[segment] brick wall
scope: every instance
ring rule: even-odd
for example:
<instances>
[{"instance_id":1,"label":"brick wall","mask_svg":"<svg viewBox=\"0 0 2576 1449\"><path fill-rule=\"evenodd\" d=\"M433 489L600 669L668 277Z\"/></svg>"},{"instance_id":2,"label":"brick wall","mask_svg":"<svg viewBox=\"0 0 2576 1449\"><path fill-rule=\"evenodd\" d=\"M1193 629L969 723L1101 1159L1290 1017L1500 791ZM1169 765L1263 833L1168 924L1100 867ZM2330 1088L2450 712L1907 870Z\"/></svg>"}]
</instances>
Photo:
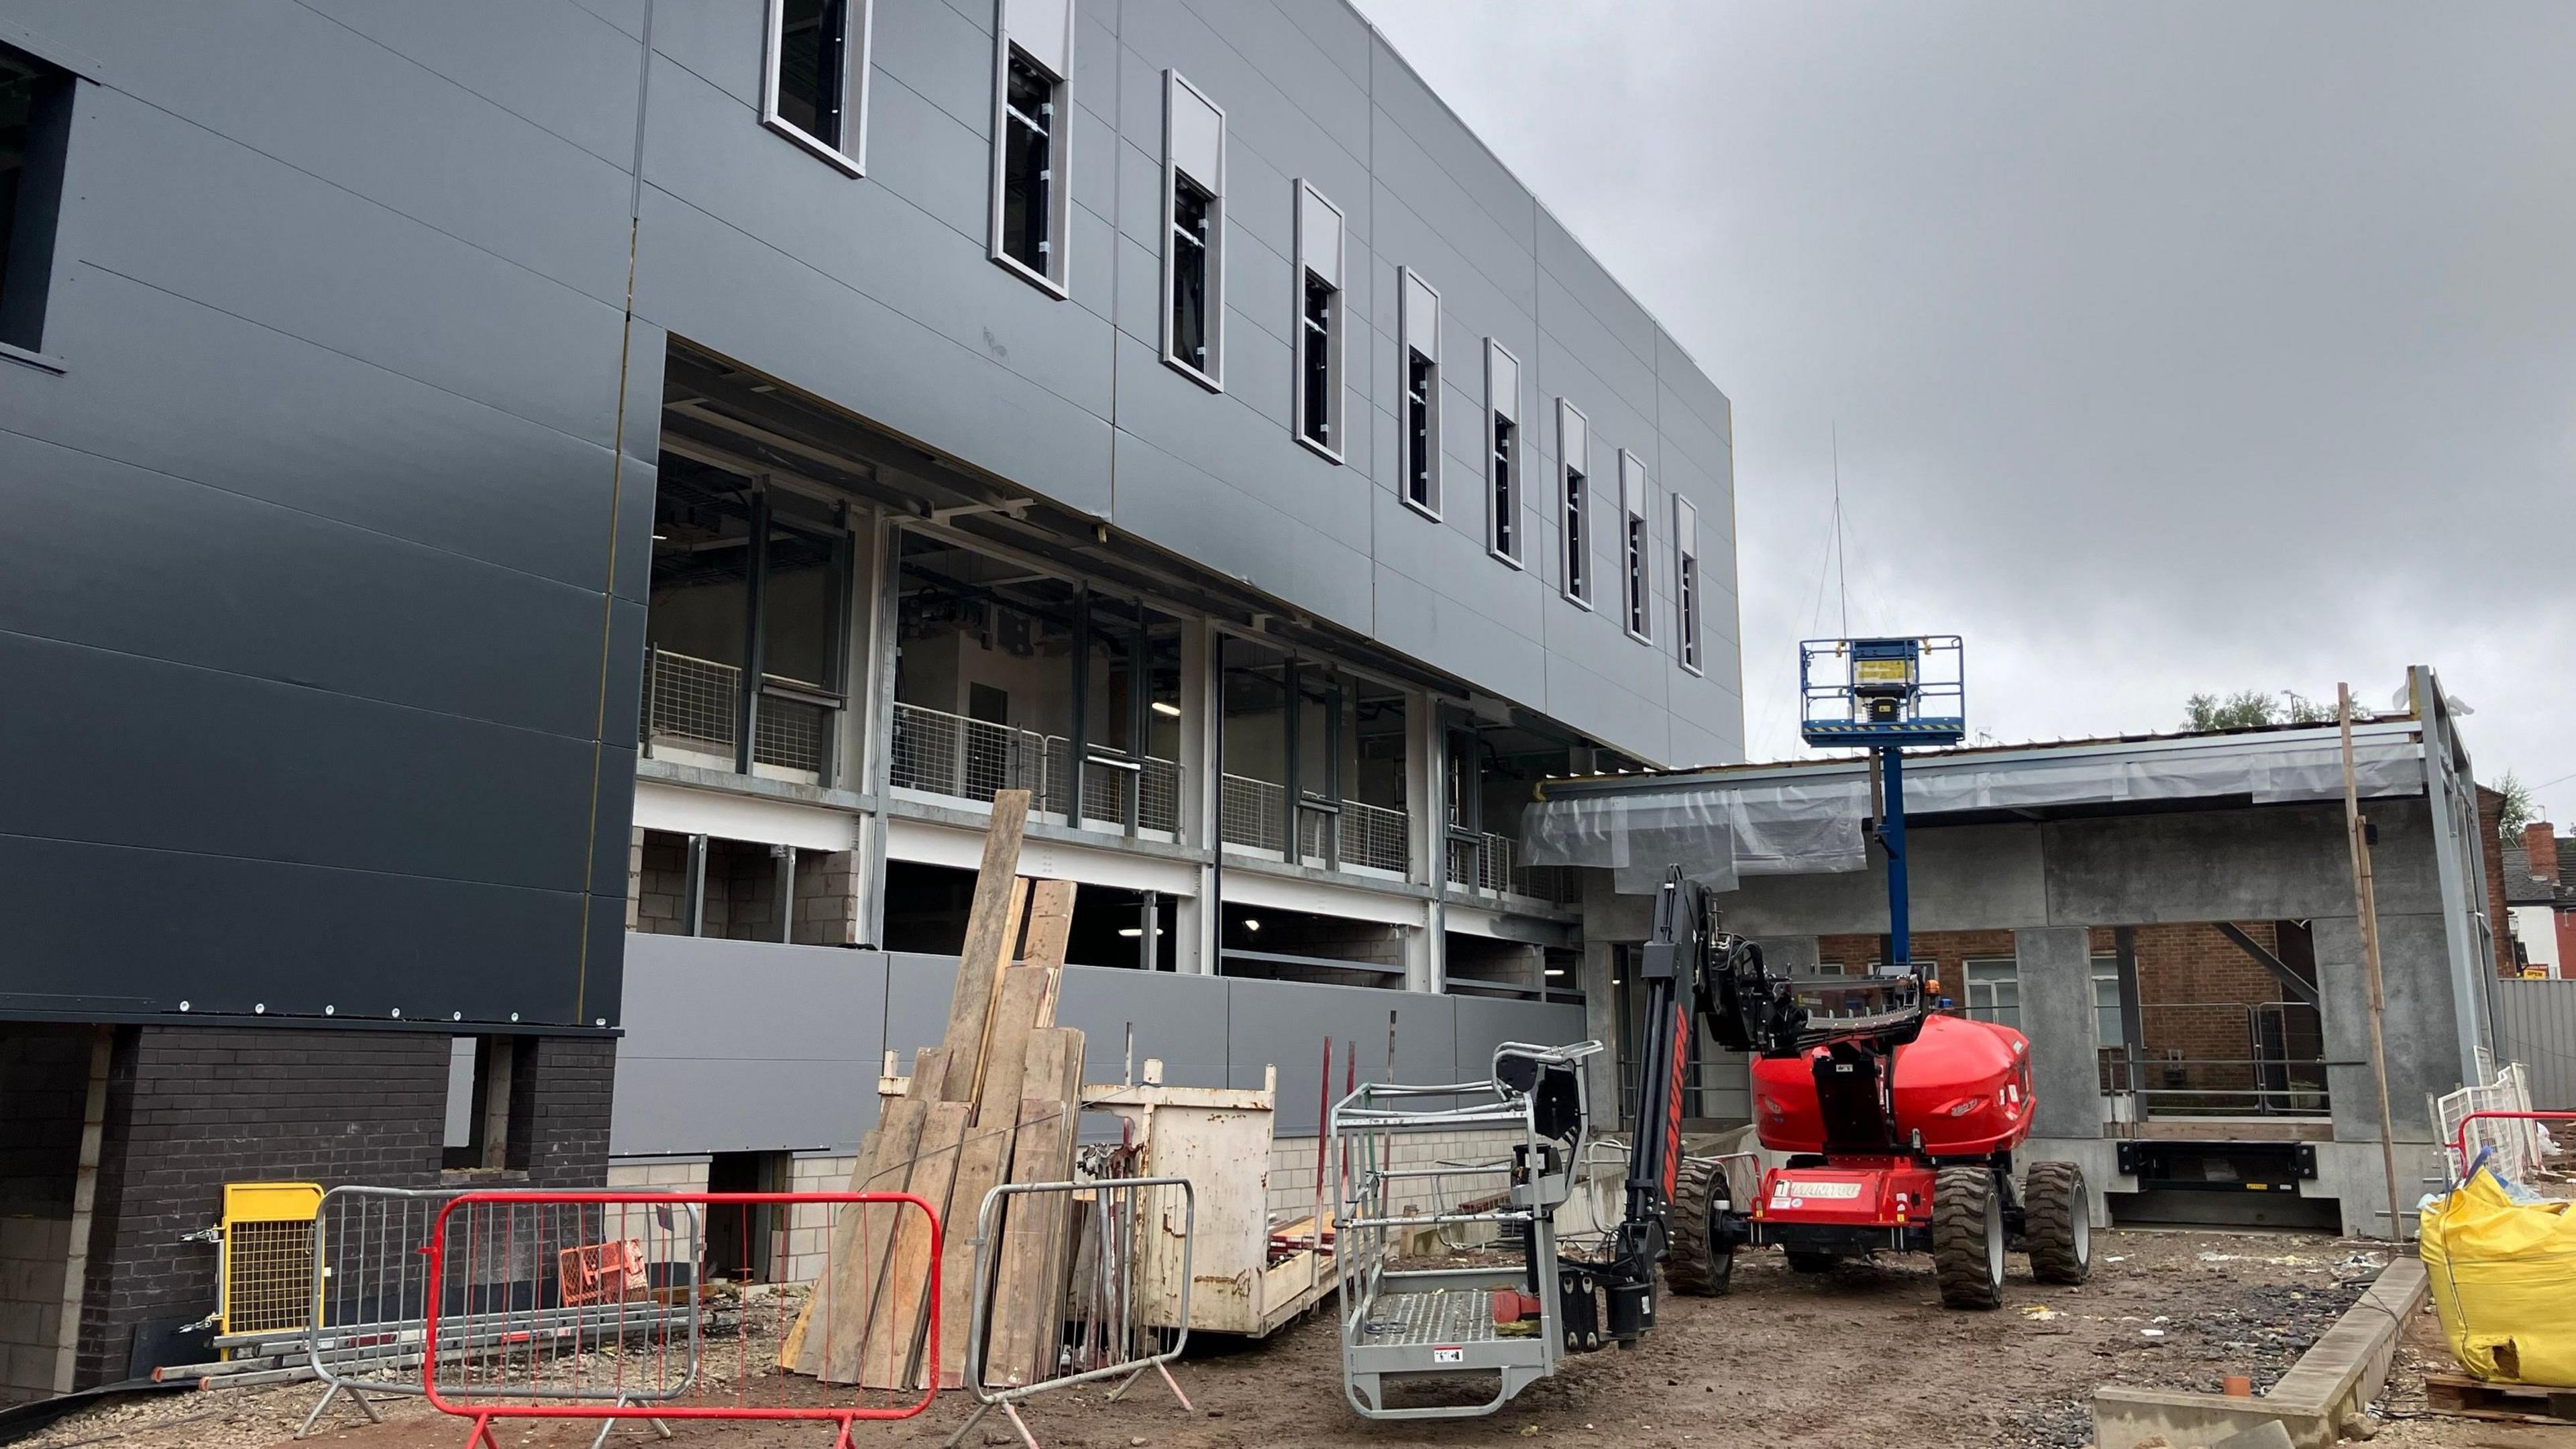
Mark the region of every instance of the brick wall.
<instances>
[{"instance_id":1,"label":"brick wall","mask_svg":"<svg viewBox=\"0 0 2576 1449\"><path fill-rule=\"evenodd\" d=\"M2483 844L2482 865L2486 881L2487 907L2498 974L2505 976L2518 975L2510 930L2503 871L2502 810L2504 795L2483 785L2476 787L2479 820L2479 837Z\"/></svg>"},{"instance_id":2,"label":"brick wall","mask_svg":"<svg viewBox=\"0 0 2576 1449\"><path fill-rule=\"evenodd\" d=\"M77 1382L84 1386L125 1377L135 1328L154 1320L198 1317L214 1307L216 1250L177 1239L217 1220L223 1183L247 1180L297 1180L420 1188L439 1184L451 1041L446 1034L285 1028L143 1027L120 1030L111 1065L98 1199L85 1294ZM605 1038L524 1037L511 1123L513 1155L527 1171L499 1175L498 1185L591 1186L604 1179L614 1046Z\"/></svg>"},{"instance_id":3,"label":"brick wall","mask_svg":"<svg viewBox=\"0 0 2576 1449\"><path fill-rule=\"evenodd\" d=\"M0 1024L0 1112L6 1113L7 1130L0 1134L0 1404L49 1396L53 1385L73 1198L91 1054L92 1028L41 1024Z\"/></svg>"}]
</instances>

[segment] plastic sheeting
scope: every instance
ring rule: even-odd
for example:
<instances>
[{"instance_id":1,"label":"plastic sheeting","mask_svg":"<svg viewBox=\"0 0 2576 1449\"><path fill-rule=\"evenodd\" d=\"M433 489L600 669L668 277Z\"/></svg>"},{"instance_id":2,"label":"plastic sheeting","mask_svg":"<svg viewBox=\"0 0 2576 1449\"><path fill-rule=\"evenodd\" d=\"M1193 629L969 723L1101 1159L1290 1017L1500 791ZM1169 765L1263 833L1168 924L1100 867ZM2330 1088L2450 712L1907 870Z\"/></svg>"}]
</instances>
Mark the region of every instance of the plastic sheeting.
<instances>
[{"instance_id":1,"label":"plastic sheeting","mask_svg":"<svg viewBox=\"0 0 2576 1449\"><path fill-rule=\"evenodd\" d=\"M1610 868L1620 893L1648 894L1672 864L1711 890L1734 890L1744 876L1844 872L1866 869L1867 775L1819 769L1812 780L1675 776L1669 784L1567 782L1553 786L1523 814L1524 859L1531 864ZM1924 757L1908 761L1904 800L1909 817L1986 810L2250 796L2257 805L2342 797L2340 743L2300 740L2217 747L1992 759ZM2356 782L2365 798L2422 793L2423 761L2412 740L2356 741Z\"/></svg>"}]
</instances>

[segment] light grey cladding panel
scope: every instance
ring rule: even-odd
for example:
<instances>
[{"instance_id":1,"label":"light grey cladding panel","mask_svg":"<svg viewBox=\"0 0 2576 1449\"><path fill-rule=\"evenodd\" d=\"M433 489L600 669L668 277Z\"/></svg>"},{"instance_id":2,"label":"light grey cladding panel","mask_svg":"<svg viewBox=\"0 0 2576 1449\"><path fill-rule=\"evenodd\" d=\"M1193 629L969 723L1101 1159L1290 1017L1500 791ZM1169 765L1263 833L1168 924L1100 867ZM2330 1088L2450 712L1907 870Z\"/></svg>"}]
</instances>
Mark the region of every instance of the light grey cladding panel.
<instances>
[{"instance_id":1,"label":"light grey cladding panel","mask_svg":"<svg viewBox=\"0 0 2576 1449\"><path fill-rule=\"evenodd\" d=\"M1658 364L1657 329L1651 317L1571 235L1557 219L1541 207L1535 226L1537 261L1542 279L1542 314L1552 332L1564 328L1563 336L1594 335L1616 347L1651 377ZM1651 394L1632 382L1630 395L1641 401Z\"/></svg>"},{"instance_id":2,"label":"light grey cladding panel","mask_svg":"<svg viewBox=\"0 0 2576 1449\"><path fill-rule=\"evenodd\" d=\"M45 543L0 576L0 625L13 631L574 737L590 736L598 700L578 683L597 679L600 594L13 433L0 431L0 477L9 478L13 525ZM151 578L154 589L95 589L94 580ZM608 518L604 507L596 520L603 548ZM589 461L604 470L610 461L603 451Z\"/></svg>"},{"instance_id":3,"label":"light grey cladding panel","mask_svg":"<svg viewBox=\"0 0 2576 1449\"><path fill-rule=\"evenodd\" d=\"M1678 673L1651 648L1628 637L1619 626L1618 578L1606 558L1596 561L1594 610L1585 611L1551 594L1542 606L1546 641L1546 693L1538 703L1547 713L1601 741L1652 760L1669 760L1666 706L1670 676ZM1616 503L1603 508L1595 497L1596 531L1615 527Z\"/></svg>"},{"instance_id":4,"label":"light grey cladding panel","mask_svg":"<svg viewBox=\"0 0 2576 1449\"><path fill-rule=\"evenodd\" d=\"M1063 327L1082 314L1009 279L976 254L948 253L1001 290L986 294L975 342L955 340L888 305L832 280L693 207L646 188L646 234L638 264L638 311L660 326L752 366L776 373L898 433L928 441L978 467L1022 481L1066 506L1105 515L1108 510L1108 424L1101 415L998 364L989 353L1018 305L1054 305ZM1093 319L1099 352L1054 381L1104 380L1110 332Z\"/></svg>"},{"instance_id":5,"label":"light grey cladding panel","mask_svg":"<svg viewBox=\"0 0 2576 1449\"><path fill-rule=\"evenodd\" d=\"M1209 475L1216 488L1205 505L1231 514L1251 503L1273 511L1300 533L1312 532L1320 543L1364 555L1370 544L1370 501L1366 480L1290 444L1287 414L1291 358L1288 345L1250 327L1229 328L1229 393L1214 397L1177 373L1155 366L1153 356L1141 343L1123 342L1119 420L1121 431ZM1158 542L1154 516L1135 512L1135 497L1121 493L1117 521ZM1237 551L1256 557L1282 547L1267 518L1258 527L1261 537L1243 540ZM1222 569L1225 559L1193 556Z\"/></svg>"},{"instance_id":6,"label":"light grey cladding panel","mask_svg":"<svg viewBox=\"0 0 2576 1449\"><path fill-rule=\"evenodd\" d=\"M748 109L759 106L764 28L764 0L699 0L683 4L657 0L652 19L652 38L655 55L665 57L729 95Z\"/></svg>"},{"instance_id":7,"label":"light grey cladding panel","mask_svg":"<svg viewBox=\"0 0 2576 1449\"><path fill-rule=\"evenodd\" d=\"M1074 24L1072 0L1001 0L1003 31L1012 43L1057 77L1070 75Z\"/></svg>"},{"instance_id":8,"label":"light grey cladding panel","mask_svg":"<svg viewBox=\"0 0 2576 1449\"><path fill-rule=\"evenodd\" d=\"M1534 576L1497 562L1486 553L1480 536L1424 519L1391 496L1376 493L1380 537L1375 636L1384 643L1463 676L1507 698L1529 701L1544 697L1545 679L1539 639L1545 588ZM1482 500L1472 493L1452 497L1451 510L1480 518Z\"/></svg>"},{"instance_id":9,"label":"light grey cladding panel","mask_svg":"<svg viewBox=\"0 0 2576 1449\"><path fill-rule=\"evenodd\" d=\"M864 181L841 177L842 188L876 188L921 210L962 238L980 244L988 243L990 163L988 121L969 122L918 92L901 85L883 85L870 101L868 174ZM988 51L980 89L989 106L990 78ZM789 145L783 138L763 132L767 146ZM989 45L989 38L978 32L971 35L979 46ZM873 248L842 243L850 250L863 253ZM946 12L944 5L918 8ZM853 259L865 266L865 256Z\"/></svg>"},{"instance_id":10,"label":"light grey cladding panel","mask_svg":"<svg viewBox=\"0 0 2576 1449\"><path fill-rule=\"evenodd\" d=\"M990 0L968 0L964 4L908 3L904 0L876 0L873 18L873 61L880 78L896 84L872 90L870 104L882 104L890 88L904 90L934 108L979 139L989 134L994 74L993 5ZM877 176L878 117L870 117L869 175ZM979 169L974 176L979 191L987 173Z\"/></svg>"},{"instance_id":11,"label":"light grey cladding panel","mask_svg":"<svg viewBox=\"0 0 2576 1449\"><path fill-rule=\"evenodd\" d=\"M2116 819L2053 822L2045 826L2051 920L2071 924L2132 924L2297 918L2352 912L2354 895L2341 806L2321 803ZM2369 813L2381 832L2373 863L2379 909L2386 914L2439 911L2439 895L2431 861L2429 814L2419 798L2369 801Z\"/></svg>"},{"instance_id":12,"label":"light grey cladding panel","mask_svg":"<svg viewBox=\"0 0 2576 1449\"><path fill-rule=\"evenodd\" d=\"M1141 1078L1148 1057L1164 1061L1166 1083L1179 1086L1222 1087L1228 1084L1226 995L1229 983L1219 978L1110 968L1067 966L1056 1022L1085 1031L1085 1083L1117 1083L1124 1077L1129 1030L1134 1034L1134 1067Z\"/></svg>"},{"instance_id":13,"label":"light grey cladding panel","mask_svg":"<svg viewBox=\"0 0 2576 1449\"><path fill-rule=\"evenodd\" d=\"M618 309L500 255L456 239L222 137L109 91L81 113L83 153L112 159L119 184L86 188L81 199L82 261L604 446L613 435L617 389L613 363L621 322ZM621 217L629 187L619 179L607 204ZM623 241L616 248L622 295Z\"/></svg>"},{"instance_id":14,"label":"light grey cladding panel","mask_svg":"<svg viewBox=\"0 0 2576 1449\"><path fill-rule=\"evenodd\" d=\"M624 1035L618 1044L609 1151L617 1155L820 1148L851 1150L874 1124L887 984L887 960L870 951L629 933L625 951Z\"/></svg>"},{"instance_id":15,"label":"light grey cladding panel","mask_svg":"<svg viewBox=\"0 0 2576 1449\"><path fill-rule=\"evenodd\" d=\"M1370 82L1374 33L1363 18L1342 0L1276 0L1276 8L1355 86L1364 89Z\"/></svg>"},{"instance_id":16,"label":"light grey cladding panel","mask_svg":"<svg viewBox=\"0 0 2576 1449\"><path fill-rule=\"evenodd\" d=\"M1366 630L1370 616L1371 587L1367 553L1318 531L1302 513L1255 497L1132 435L1120 441L1120 524L1205 566L1297 603L1345 627ZM1365 490L1365 482L1292 445L1284 459L1287 473L1311 475L1316 492Z\"/></svg>"},{"instance_id":17,"label":"light grey cladding panel","mask_svg":"<svg viewBox=\"0 0 2576 1449\"><path fill-rule=\"evenodd\" d=\"M431 7L375 0L312 0L311 7L453 84L623 169L632 165L641 50L637 34L571 0L450 0Z\"/></svg>"},{"instance_id":18,"label":"light grey cladding panel","mask_svg":"<svg viewBox=\"0 0 2576 1449\"><path fill-rule=\"evenodd\" d=\"M1516 1001L1463 996L1456 999L1456 1056L1452 1080L1472 1081L1490 1077L1494 1047L1506 1042L1559 1046L1575 1044L1585 1039L1585 1014L1581 1004ZM1595 1129L1605 1128L1615 1113L1615 1104L1594 1103Z\"/></svg>"},{"instance_id":19,"label":"light grey cladding panel","mask_svg":"<svg viewBox=\"0 0 2576 1449\"><path fill-rule=\"evenodd\" d=\"M0 407L12 429L251 498L587 588L604 588L611 468L607 447L577 438L136 282L92 270L79 275L83 304L60 318L59 345L80 360L75 387L19 367L0 371ZM600 379L613 397L617 362L612 330L588 356L563 362ZM276 410L280 396L298 399L291 427L279 427ZM163 405L181 396L196 404L184 409Z\"/></svg>"},{"instance_id":20,"label":"light grey cladding panel","mask_svg":"<svg viewBox=\"0 0 2576 1449\"><path fill-rule=\"evenodd\" d=\"M908 953L887 953L887 985L883 1049L896 1052L898 1073L910 1074L915 1053L922 1048L939 1046L944 1038L948 1011L954 992L959 960L955 957Z\"/></svg>"},{"instance_id":21,"label":"light grey cladding panel","mask_svg":"<svg viewBox=\"0 0 2576 1449\"><path fill-rule=\"evenodd\" d=\"M1189 4L1179 0L1131 0L1122 11L1122 41L1154 68L1175 67L1225 113L1231 149L1261 153L1275 169L1288 169L1291 152L1329 143L1356 158L1368 155L1365 91L1327 62L1306 35L1267 4Z\"/></svg>"},{"instance_id":22,"label":"light grey cladding panel","mask_svg":"<svg viewBox=\"0 0 2576 1449\"><path fill-rule=\"evenodd\" d=\"M622 113L630 141L611 161L494 103L313 9L295 5L181 5L154 14L147 27L126 7L76 4L14 6L17 16L37 32L96 56L112 70L116 93L148 97L166 132L151 143L174 150L165 163L182 176L152 182L125 169L145 158L119 140L80 143L89 157L113 156L117 186L98 185L94 174L76 180L88 205L111 205L114 193L132 189L155 221L119 250L156 242L184 252L207 243L209 221L261 214L258 196L222 197L241 180L249 155L339 193L343 202L399 216L608 303L622 298L634 85L598 84L576 64L562 79L612 127ZM271 262L293 274L299 249L328 259L330 271L365 263L390 276L402 259L373 251L349 223L307 231L292 211L270 218L282 253ZM532 20L483 39L492 46L560 43L568 34ZM209 272L229 271L243 259L225 247L203 261ZM363 305L324 291L313 300L317 308Z\"/></svg>"},{"instance_id":23,"label":"light grey cladding panel","mask_svg":"<svg viewBox=\"0 0 2576 1449\"><path fill-rule=\"evenodd\" d=\"M1360 1082L1443 1083L1456 1080L1456 1017L1453 998L1398 991L1241 979L1228 981L1228 1054L1232 1087L1258 1088L1267 1065L1279 1068L1276 1135L1301 1136L1314 1130L1322 1046L1328 1036L1335 1041L1333 1096L1338 1097L1345 1067L1355 1049ZM1394 1073L1387 1072L1391 1012L1394 1016Z\"/></svg>"},{"instance_id":24,"label":"light grey cladding panel","mask_svg":"<svg viewBox=\"0 0 2576 1449\"><path fill-rule=\"evenodd\" d=\"M1396 186L1417 188L1451 217L1462 236L1475 235L1468 243L1498 283L1510 282L1517 270L1519 284L1525 286L1538 209L1533 198L1510 173L1394 53L1380 43L1372 72L1372 99L1377 111L1373 158L1380 176ZM1506 259L1517 253L1518 264Z\"/></svg>"},{"instance_id":25,"label":"light grey cladding panel","mask_svg":"<svg viewBox=\"0 0 2576 1449\"><path fill-rule=\"evenodd\" d=\"M1655 329L1657 370L1673 401L1687 410L1723 444L1732 445L1731 403L1668 332L1659 326Z\"/></svg>"}]
</instances>

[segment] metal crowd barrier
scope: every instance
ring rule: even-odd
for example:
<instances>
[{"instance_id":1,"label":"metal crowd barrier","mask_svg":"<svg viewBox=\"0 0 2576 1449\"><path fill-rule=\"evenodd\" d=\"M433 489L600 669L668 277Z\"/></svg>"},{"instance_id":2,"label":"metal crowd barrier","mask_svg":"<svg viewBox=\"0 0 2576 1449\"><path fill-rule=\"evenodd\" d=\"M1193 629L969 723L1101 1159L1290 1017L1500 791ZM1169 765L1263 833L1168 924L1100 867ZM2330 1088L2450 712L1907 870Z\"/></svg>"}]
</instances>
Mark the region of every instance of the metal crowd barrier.
<instances>
[{"instance_id":1,"label":"metal crowd barrier","mask_svg":"<svg viewBox=\"0 0 2576 1449\"><path fill-rule=\"evenodd\" d=\"M975 1281L964 1378L978 1407L944 1444L955 1447L995 1407L1001 1408L1029 1449L1040 1449L1017 1404L1037 1394L1123 1375L1107 1398L1114 1402L1150 1370L1160 1375L1186 1413L1196 1411L1167 1368L1188 1342L1195 1217L1195 1189L1187 1178L1168 1176L1003 1185L985 1194L976 1223ZM1050 1322L1043 1300L1028 1310L1038 1315L1033 1357L1045 1371L1028 1382L989 1384L993 1290L1005 1248L1026 1232L1016 1221L1004 1232L1004 1210L1012 1198L1067 1195L1089 1211L1061 1256L1070 1260L1071 1299ZM1061 1209L1027 1215L1031 1225L1073 1221L1074 1213Z\"/></svg>"},{"instance_id":2,"label":"metal crowd barrier","mask_svg":"<svg viewBox=\"0 0 2576 1449\"><path fill-rule=\"evenodd\" d=\"M780 1370L780 1346L797 1333L799 1298L743 1289L730 1352L707 1354L700 1329L710 1288L699 1277L710 1236L743 1244L747 1260L762 1226L805 1205L883 1204L918 1209L929 1222L927 1265L921 1272L933 1362L938 1342L939 1225L935 1209L918 1196L888 1193L465 1192L441 1203L430 1220L422 1279L422 1392L433 1409L473 1421L466 1449L499 1449L494 1420L600 1420L600 1440L620 1420L645 1419L667 1434L667 1420L827 1421L837 1425L836 1449L850 1445L853 1421L912 1418L932 1403L937 1380L918 1392L838 1388ZM832 1234L826 1232L814 1282L833 1283ZM855 1244L860 1263L884 1263L885 1242ZM898 1282L890 1265L879 1287Z\"/></svg>"}]
</instances>

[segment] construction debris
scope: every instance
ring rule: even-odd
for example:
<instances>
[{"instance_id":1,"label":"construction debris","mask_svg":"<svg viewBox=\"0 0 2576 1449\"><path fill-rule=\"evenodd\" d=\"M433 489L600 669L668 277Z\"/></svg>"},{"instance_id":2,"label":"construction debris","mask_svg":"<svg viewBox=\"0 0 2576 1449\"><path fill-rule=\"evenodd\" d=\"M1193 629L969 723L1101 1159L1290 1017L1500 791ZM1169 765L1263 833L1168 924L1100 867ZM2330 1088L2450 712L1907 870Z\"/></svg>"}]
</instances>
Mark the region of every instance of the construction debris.
<instances>
[{"instance_id":1,"label":"construction debris","mask_svg":"<svg viewBox=\"0 0 2576 1449\"><path fill-rule=\"evenodd\" d=\"M778 1365L832 1383L895 1390L963 1387L976 1258L972 1225L987 1193L1005 1182L1062 1181L1072 1165L1083 1040L1080 1031L1053 1025L1075 894L1072 881L1029 879L1016 872L1030 799L1026 790L997 793L942 1043L918 1050L903 1095L883 1103L877 1128L863 1140L850 1190L909 1193L939 1208L938 1342L929 1342L932 1232L920 1212L897 1206L845 1207L835 1222L829 1271L779 1352ZM1010 1204L992 1299L988 1378L1024 1383L1055 1360L1065 1281L1065 1198L1039 1194Z\"/></svg>"}]
</instances>

